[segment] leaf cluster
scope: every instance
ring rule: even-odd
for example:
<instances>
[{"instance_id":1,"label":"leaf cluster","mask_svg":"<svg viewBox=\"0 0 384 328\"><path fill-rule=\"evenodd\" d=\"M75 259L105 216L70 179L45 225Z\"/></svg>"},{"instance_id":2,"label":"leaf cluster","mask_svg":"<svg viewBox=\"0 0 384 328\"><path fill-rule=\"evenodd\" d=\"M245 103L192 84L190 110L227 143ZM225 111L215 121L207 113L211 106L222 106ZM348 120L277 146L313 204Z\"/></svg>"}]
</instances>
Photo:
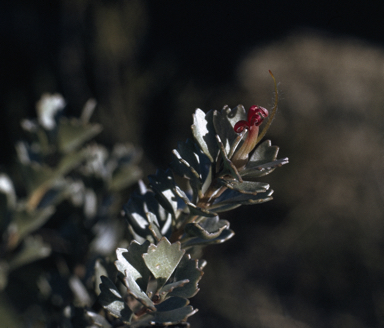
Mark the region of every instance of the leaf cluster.
<instances>
[{"instance_id":1,"label":"leaf cluster","mask_svg":"<svg viewBox=\"0 0 384 328\"><path fill-rule=\"evenodd\" d=\"M189 304L188 298L194 296L198 290L197 284L201 277L205 261L197 260L205 246L224 242L234 235L228 221L219 218L219 213L244 205L261 203L272 199L272 191L267 183L256 181L261 177L270 173L276 168L288 162L287 158L277 159L278 147L272 146L270 141L265 141L256 147L250 155L246 165L238 167L230 160L246 140L248 131L240 134L234 133L234 126L238 121L246 119L246 110L240 105L232 109L226 106L220 111L210 111L206 113L199 109L195 111L192 129L194 139L179 144L173 152L173 158L167 170L158 170L156 174L148 176L149 186L140 183L140 190L134 193L124 208L129 228L134 240L127 249L118 249L115 265L118 271L117 279L120 287L116 286L111 278L104 276L101 281L99 300L103 307L120 322L133 327L160 326L177 325L186 322L187 318L196 312ZM184 179L184 189L177 182L176 175Z\"/></svg>"}]
</instances>

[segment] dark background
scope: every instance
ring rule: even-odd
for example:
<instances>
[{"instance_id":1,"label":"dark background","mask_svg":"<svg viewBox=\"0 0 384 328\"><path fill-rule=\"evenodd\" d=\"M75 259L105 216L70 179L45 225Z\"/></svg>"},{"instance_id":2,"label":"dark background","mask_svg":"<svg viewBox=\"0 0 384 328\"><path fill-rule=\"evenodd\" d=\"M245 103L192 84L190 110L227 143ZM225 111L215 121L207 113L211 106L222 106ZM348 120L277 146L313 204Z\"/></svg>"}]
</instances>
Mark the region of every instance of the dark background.
<instances>
[{"instance_id":1,"label":"dark background","mask_svg":"<svg viewBox=\"0 0 384 328\"><path fill-rule=\"evenodd\" d=\"M381 53L384 41L382 20L384 1L354 3L348 2L323 1L312 4L300 1L81 1L3 1L0 5L0 73L0 111L1 169L11 174L15 158L14 143L23 136L19 123L22 118L35 116L35 104L43 92L60 92L67 101L67 115L77 117L88 98L95 98L99 104L93 120L104 124L104 130L98 140L110 146L116 142L129 141L145 150L144 168L149 175L156 166L165 168L177 141L190 137L191 115L197 106L204 110L242 103L247 107L255 102L239 76L239 66L250 53L283 43L278 52L279 67L292 67L283 72L273 69L283 95L275 128L271 132L273 143L281 146L281 156L291 156L289 167L278 169L268 181L276 191L274 201L250 208L242 208L225 216L231 223L236 236L226 244L209 248L206 253L208 266L201 284L201 291L191 303L201 310L191 319L192 327L384 327L384 278L383 257L384 243L382 186L382 102L357 114L333 108L333 102L324 98L325 105L318 108L316 119L295 111L288 91L293 81L289 78L300 71L300 58L294 67L288 59L289 43L285 46L283 41L301 34L328 39L335 47L347 40L358 40L360 47L372 47ZM359 142L345 145L362 125L365 129ZM312 91L318 92L321 88L309 81L311 73L302 77L301 83L312 85ZM266 99L272 98L273 84L266 85ZM371 70L362 70L360 78L369 79ZM331 70L333 62L315 72ZM382 77L384 65L373 69ZM375 136L375 149L370 138L363 143L365 136ZM364 56L345 71L365 61ZM332 88L333 78L328 76L327 83ZM374 149L366 154L364 149ZM263 73L270 79L267 70Z\"/></svg>"}]
</instances>

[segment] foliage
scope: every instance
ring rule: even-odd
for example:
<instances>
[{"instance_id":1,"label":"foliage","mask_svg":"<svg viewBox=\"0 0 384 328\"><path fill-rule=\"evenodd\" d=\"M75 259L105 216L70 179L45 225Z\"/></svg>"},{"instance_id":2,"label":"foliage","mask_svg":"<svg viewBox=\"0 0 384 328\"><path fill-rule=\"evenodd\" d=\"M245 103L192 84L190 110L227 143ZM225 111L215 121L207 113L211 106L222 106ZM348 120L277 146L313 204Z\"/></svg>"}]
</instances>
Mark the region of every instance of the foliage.
<instances>
[{"instance_id":1,"label":"foliage","mask_svg":"<svg viewBox=\"0 0 384 328\"><path fill-rule=\"evenodd\" d=\"M96 296L86 286L91 282L86 271L89 267L93 267L96 259L111 254L123 237L124 226L118 216L120 209L119 200L120 194L139 179L143 173L137 165L141 154L129 144L117 144L110 153L103 145L87 142L103 130L101 125L88 122L96 104L93 100L87 102L79 119L75 118L68 119L63 116L64 100L60 95L43 95L37 106L37 120L23 120L22 125L27 134L28 141L19 141L16 146L19 163L19 171L22 181L22 187L15 186L7 174L0 174L1 224L1 234L0 289L6 292L11 299L19 294L33 296L15 300L21 307L28 303L39 303L43 312L35 315L54 317L53 313L58 312L60 317L71 303L83 306L91 306L95 301ZM17 283L26 267L31 272L26 284ZM41 320L32 316L27 319L29 325ZM18 198L15 189L24 196ZM16 326L12 320L8 326ZM41 265L33 265L39 260Z\"/></svg>"},{"instance_id":2,"label":"foliage","mask_svg":"<svg viewBox=\"0 0 384 328\"><path fill-rule=\"evenodd\" d=\"M139 153L128 145L117 145L111 153L99 145L93 144L83 147L84 143L101 131L101 125L88 123L94 106L92 102L87 103L80 119L66 120L61 114L65 104L60 95L44 96L38 104L38 121L23 121L23 127L31 134L33 142L21 142L17 146L21 168L25 175L26 200L18 201L10 179L5 175L1 176L0 184L3 197L3 233L2 250L6 260L1 263L1 287L5 288L8 275L14 269L40 259L52 257L54 246L40 233L48 221L53 219L59 206L64 203L69 213L77 212L77 224L84 225L78 236L84 233L89 237L81 258L92 262L80 264L89 272L83 275L76 274L76 265L65 274L61 273L73 296L60 304L59 322L66 322L66 326L106 327L189 326L186 319L196 312L188 300L199 291L198 285L207 261L199 259L205 246L224 242L234 235L229 222L221 219L218 214L241 206L261 203L272 199L272 191L268 183L257 181L277 168L289 161L285 158L277 159L278 147L272 146L269 140L260 143L277 110L277 89L275 105L263 131L259 134L259 127L269 114L265 108L253 105L247 112L241 104L231 110L227 105L222 110L205 113L198 108L194 115L192 130L194 138L178 144L168 169L159 171L148 177L149 187L139 180L139 190L134 192L123 208L131 238L130 245L125 241L121 221L117 219L114 203L120 192L140 178L140 171L136 165ZM47 285L45 299L54 298L54 287L46 274L40 272L36 284ZM111 252L115 248L117 260L113 267ZM62 214L56 220L63 220Z\"/></svg>"}]
</instances>

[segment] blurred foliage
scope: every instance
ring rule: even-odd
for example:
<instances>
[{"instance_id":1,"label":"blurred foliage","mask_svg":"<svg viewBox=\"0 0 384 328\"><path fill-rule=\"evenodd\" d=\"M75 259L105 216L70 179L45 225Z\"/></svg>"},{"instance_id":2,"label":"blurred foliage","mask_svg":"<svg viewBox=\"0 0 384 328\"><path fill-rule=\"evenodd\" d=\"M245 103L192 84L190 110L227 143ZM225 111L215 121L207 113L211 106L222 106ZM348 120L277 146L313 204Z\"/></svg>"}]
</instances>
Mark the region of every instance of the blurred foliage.
<instances>
[{"instance_id":1,"label":"blurred foliage","mask_svg":"<svg viewBox=\"0 0 384 328\"><path fill-rule=\"evenodd\" d=\"M16 187L6 174L0 174L1 218L1 238L0 286L2 292L2 303L7 305L7 299L12 300L8 305L12 311L27 311L24 321L26 326L33 326L62 324L70 318L76 306L91 306L95 301L96 295L93 291L93 269L95 261L111 254L118 245L125 244L124 226L118 218L121 204L121 194L141 177L141 170L136 166L141 154L129 144L117 144L110 152L103 145L88 142L101 131L101 125L88 122L97 103L90 99L84 107L81 117L68 119L62 115L66 101L59 95L44 94L37 104L37 120L23 120L22 125L28 136L28 141L20 141L16 145L23 184ZM8 316L5 325L14 327L19 325L17 316ZM19 197L16 190L25 196Z\"/></svg>"}]
</instances>

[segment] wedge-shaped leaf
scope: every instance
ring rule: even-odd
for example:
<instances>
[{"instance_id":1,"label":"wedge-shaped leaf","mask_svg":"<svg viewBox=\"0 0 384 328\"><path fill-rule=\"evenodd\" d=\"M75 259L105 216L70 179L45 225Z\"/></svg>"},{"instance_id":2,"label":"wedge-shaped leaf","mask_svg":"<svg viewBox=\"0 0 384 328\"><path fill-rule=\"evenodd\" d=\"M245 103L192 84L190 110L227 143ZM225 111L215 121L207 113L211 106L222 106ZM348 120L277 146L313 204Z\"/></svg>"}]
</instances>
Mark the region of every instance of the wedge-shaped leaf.
<instances>
[{"instance_id":1,"label":"wedge-shaped leaf","mask_svg":"<svg viewBox=\"0 0 384 328\"><path fill-rule=\"evenodd\" d=\"M61 119L60 122L58 138L60 151L66 153L70 152L79 147L84 143L92 138L96 135L101 132L102 126L98 124L84 124L79 120L76 119L68 120Z\"/></svg>"},{"instance_id":2,"label":"wedge-shaped leaf","mask_svg":"<svg viewBox=\"0 0 384 328\"><path fill-rule=\"evenodd\" d=\"M152 244L148 247L148 253L142 255L148 268L152 273L158 282L158 291L166 283L176 268L185 252L185 251L180 249L180 243L178 242L171 244L164 236L157 246Z\"/></svg>"},{"instance_id":3,"label":"wedge-shaped leaf","mask_svg":"<svg viewBox=\"0 0 384 328\"><path fill-rule=\"evenodd\" d=\"M220 151L221 157L222 155L222 159L224 166L224 171L220 173L223 174L230 174L233 178L239 180L237 181L242 181L242 178L239 173L237 169L233 163L228 158L226 150L224 149L224 145L223 145L219 136L218 135L216 136Z\"/></svg>"},{"instance_id":4,"label":"wedge-shaped leaf","mask_svg":"<svg viewBox=\"0 0 384 328\"><path fill-rule=\"evenodd\" d=\"M172 214L160 205L156 199L154 193L148 190L143 197L145 204L145 209L147 216L147 218L150 224L149 228L153 233L158 241L163 237L161 236L170 237L172 230Z\"/></svg>"},{"instance_id":5,"label":"wedge-shaped leaf","mask_svg":"<svg viewBox=\"0 0 384 328\"><path fill-rule=\"evenodd\" d=\"M201 220L200 222L190 223L185 226L185 232L187 236L203 238L204 239L214 239L220 236L224 230L229 228L229 222L225 220L219 220L218 216L214 217L208 217Z\"/></svg>"},{"instance_id":6,"label":"wedge-shaped leaf","mask_svg":"<svg viewBox=\"0 0 384 328\"><path fill-rule=\"evenodd\" d=\"M174 281L183 281L188 278L189 282L182 286L171 291L169 295L172 296L176 296L184 298L190 298L196 295L199 290L198 283L202 277L203 273L202 269L198 267L198 260L191 259L189 254L185 254L179 264L175 272L174 277Z\"/></svg>"},{"instance_id":7,"label":"wedge-shaped leaf","mask_svg":"<svg viewBox=\"0 0 384 328\"><path fill-rule=\"evenodd\" d=\"M238 106L231 110L227 105L220 111L215 111L213 116L213 120L215 129L217 135L219 135L222 142L224 146L225 152L228 154L231 147L238 135L233 128L235 123L246 118L246 111L242 105L238 105Z\"/></svg>"},{"instance_id":8,"label":"wedge-shaped leaf","mask_svg":"<svg viewBox=\"0 0 384 328\"><path fill-rule=\"evenodd\" d=\"M135 328L140 327L161 327L168 326L176 328L187 328L190 326L184 321L190 316L196 313L197 309L195 310L189 305L187 300L173 297L161 303L157 306L158 310L152 314L143 316L140 320L136 322L132 322L131 327Z\"/></svg>"},{"instance_id":9,"label":"wedge-shaped leaf","mask_svg":"<svg viewBox=\"0 0 384 328\"><path fill-rule=\"evenodd\" d=\"M177 201L176 196L174 192L175 184L173 176L171 171L169 169L165 171L161 170L157 170L156 175L152 175L148 176L150 183L151 188L152 188L156 195L156 197L162 206L175 217L177 209Z\"/></svg>"},{"instance_id":10,"label":"wedge-shaped leaf","mask_svg":"<svg viewBox=\"0 0 384 328\"><path fill-rule=\"evenodd\" d=\"M133 313L124 301L117 288L114 284L108 277L102 276L101 279L102 283L100 285L100 290L101 292L99 296L99 302L109 313L115 317L119 318L126 323L130 322Z\"/></svg>"},{"instance_id":11,"label":"wedge-shaped leaf","mask_svg":"<svg viewBox=\"0 0 384 328\"><path fill-rule=\"evenodd\" d=\"M173 156L174 158L170 165L173 171L177 174L189 180L189 183L192 190L193 196L193 200L195 203L200 196L201 198L202 181L199 174L188 162L181 157L177 150L173 150Z\"/></svg>"},{"instance_id":12,"label":"wedge-shaped leaf","mask_svg":"<svg viewBox=\"0 0 384 328\"><path fill-rule=\"evenodd\" d=\"M178 149L173 151L177 160L185 166L188 170L185 171L185 176L190 179L193 177L199 178L201 177L200 172L200 160L198 154L196 154L196 146L190 138L184 143L178 143Z\"/></svg>"},{"instance_id":13,"label":"wedge-shaped leaf","mask_svg":"<svg viewBox=\"0 0 384 328\"><path fill-rule=\"evenodd\" d=\"M165 299L166 296L176 288L179 288L185 286L189 281L188 279L184 279L184 280L177 281L172 283L169 283L165 285L160 289L159 294L162 299Z\"/></svg>"},{"instance_id":14,"label":"wedge-shaped leaf","mask_svg":"<svg viewBox=\"0 0 384 328\"><path fill-rule=\"evenodd\" d=\"M184 159L176 149L171 153L173 153L173 157L174 157L170 165L173 171L178 175L188 179L191 180L199 179L199 175L197 171L193 168L191 164Z\"/></svg>"},{"instance_id":15,"label":"wedge-shaped leaf","mask_svg":"<svg viewBox=\"0 0 384 328\"><path fill-rule=\"evenodd\" d=\"M275 160L275 161L262 164L258 164L250 162L249 161L245 168L241 171L241 176L246 180L251 180L251 181L265 175L269 174L274 171L276 167L279 167L283 165L288 163L288 158L282 158L284 159Z\"/></svg>"},{"instance_id":16,"label":"wedge-shaped leaf","mask_svg":"<svg viewBox=\"0 0 384 328\"><path fill-rule=\"evenodd\" d=\"M273 194L273 190L269 190L265 192L261 192L256 195L241 193L239 191L228 189L219 197L215 201L211 206L213 210L220 207L224 205L231 204L245 205L261 203L268 201L272 199L271 195Z\"/></svg>"},{"instance_id":17,"label":"wedge-shaped leaf","mask_svg":"<svg viewBox=\"0 0 384 328\"><path fill-rule=\"evenodd\" d=\"M147 252L149 244L149 241L145 241L142 245L135 241L132 241L126 252L122 251L120 254L124 259L121 264L125 263L124 260L126 261L137 271L136 276L136 281L142 290L146 290L150 275L150 272L145 263L143 259L143 254ZM120 250L118 249L116 253ZM122 271L119 269L120 273Z\"/></svg>"},{"instance_id":18,"label":"wedge-shaped leaf","mask_svg":"<svg viewBox=\"0 0 384 328\"><path fill-rule=\"evenodd\" d=\"M153 319L150 321L152 325L157 324L167 325L174 324L184 321L190 316L197 312L197 310L194 310L193 307L188 305L188 300L181 298L176 297L172 297L159 304L157 307L157 311L153 314Z\"/></svg>"},{"instance_id":19,"label":"wedge-shaped leaf","mask_svg":"<svg viewBox=\"0 0 384 328\"><path fill-rule=\"evenodd\" d=\"M141 242L147 239L152 242L160 240L162 236L169 237L172 231L172 214L160 205L153 192L143 188L144 195L141 195L136 192L132 195L130 199L126 205L124 205L124 210L127 215L127 219L130 226L130 230L134 233L134 238Z\"/></svg>"},{"instance_id":20,"label":"wedge-shaped leaf","mask_svg":"<svg viewBox=\"0 0 384 328\"><path fill-rule=\"evenodd\" d=\"M213 122L213 111L209 111L206 115L201 109L197 109L193 116L193 120L192 131L195 139L199 145L201 149L210 160L212 163L216 160L218 149L215 138L215 132Z\"/></svg>"},{"instance_id":21,"label":"wedge-shaped leaf","mask_svg":"<svg viewBox=\"0 0 384 328\"><path fill-rule=\"evenodd\" d=\"M187 299L178 297L172 297L162 302L157 305L156 306L157 311L160 312L169 311L181 308L186 306L190 303L189 302Z\"/></svg>"},{"instance_id":22,"label":"wedge-shaped leaf","mask_svg":"<svg viewBox=\"0 0 384 328\"><path fill-rule=\"evenodd\" d=\"M241 193L248 194L256 195L260 193L266 192L269 188L269 184L261 182L256 182L246 181L240 182L236 180L223 179L219 179L219 182L223 185L230 189L236 190L237 191Z\"/></svg>"},{"instance_id":23,"label":"wedge-shaped leaf","mask_svg":"<svg viewBox=\"0 0 384 328\"><path fill-rule=\"evenodd\" d=\"M115 261L115 265L118 270L119 271L125 276L129 275L135 280L136 280L142 277L140 273L131 265L123 255L124 253L128 253L128 250L123 248L119 248L116 250L117 260Z\"/></svg>"},{"instance_id":24,"label":"wedge-shaped leaf","mask_svg":"<svg viewBox=\"0 0 384 328\"><path fill-rule=\"evenodd\" d=\"M181 244L183 249L187 249L191 247L200 246L205 246L213 244L217 244L222 243L234 236L234 232L230 229L226 229L222 231L222 233L217 238L211 239L205 239L197 237L187 238L181 240Z\"/></svg>"},{"instance_id":25,"label":"wedge-shaped leaf","mask_svg":"<svg viewBox=\"0 0 384 328\"><path fill-rule=\"evenodd\" d=\"M144 209L144 201L143 196L135 192L131 197L128 202L128 203L124 205L123 209L127 216L127 220L131 229L131 231L135 233L135 239L138 239L137 236L141 237L143 241L153 235L149 228L149 224L146 213Z\"/></svg>"},{"instance_id":26,"label":"wedge-shaped leaf","mask_svg":"<svg viewBox=\"0 0 384 328\"><path fill-rule=\"evenodd\" d=\"M145 291L147 286L149 275L143 266L143 263L140 263L138 256L141 256L148 246L147 242L142 245L139 245L135 242L131 244L130 249L131 253L137 253L131 255L130 259L139 266L144 276L128 261L124 255L125 253L129 254L128 250L119 247L116 251L117 257L117 261L114 262L117 268L123 275L123 279L125 284L128 289L128 292L138 300L145 306L154 310L154 305L151 300L143 290L142 288L143 286ZM139 285L137 281L141 282L141 286Z\"/></svg>"},{"instance_id":27,"label":"wedge-shaped leaf","mask_svg":"<svg viewBox=\"0 0 384 328\"><path fill-rule=\"evenodd\" d=\"M243 204L231 203L216 203L218 204L211 205L212 209L216 211L215 212L219 213L228 211L236 208L241 206Z\"/></svg>"},{"instance_id":28,"label":"wedge-shaped leaf","mask_svg":"<svg viewBox=\"0 0 384 328\"><path fill-rule=\"evenodd\" d=\"M259 145L258 145L254 152L252 154L249 160L249 162L254 164L256 165L274 161L277 157L277 156L279 149L277 146L271 146L271 142L270 140L266 140Z\"/></svg>"}]
</instances>

